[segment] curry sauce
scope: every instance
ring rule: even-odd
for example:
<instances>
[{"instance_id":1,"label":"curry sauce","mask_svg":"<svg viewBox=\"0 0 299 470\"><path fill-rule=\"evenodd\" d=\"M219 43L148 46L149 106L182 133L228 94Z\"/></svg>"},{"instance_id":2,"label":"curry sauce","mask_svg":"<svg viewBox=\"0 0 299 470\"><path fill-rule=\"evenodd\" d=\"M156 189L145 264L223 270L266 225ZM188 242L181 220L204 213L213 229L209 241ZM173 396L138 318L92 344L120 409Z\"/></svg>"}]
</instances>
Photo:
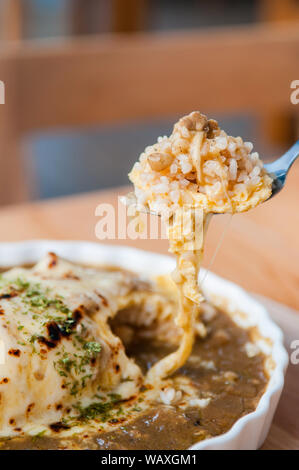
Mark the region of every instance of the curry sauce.
<instances>
[{"instance_id":1,"label":"curry sauce","mask_svg":"<svg viewBox=\"0 0 299 470\"><path fill-rule=\"evenodd\" d=\"M184 409L174 403L170 405L153 403L149 409L141 412L136 418L123 421L115 419L115 430L108 432L88 432L68 438L54 437L37 436L15 438L1 441L1 449L148 449L163 450L174 449L185 449L202 440L222 434L229 430L238 419L247 414L254 411L267 385L268 377L264 367L265 356L260 353L251 356L246 351L246 346L251 340L252 331L239 328L224 311L217 310L212 319L204 320L208 333L205 338L196 340L192 353L185 365L175 373L174 379L189 378L198 394L204 396L208 394L211 398L207 406L200 409L196 406L189 406ZM174 348L156 340L145 341L136 331L135 339L127 348L128 357L134 358L144 373L156 362L167 354L171 353Z\"/></svg>"}]
</instances>

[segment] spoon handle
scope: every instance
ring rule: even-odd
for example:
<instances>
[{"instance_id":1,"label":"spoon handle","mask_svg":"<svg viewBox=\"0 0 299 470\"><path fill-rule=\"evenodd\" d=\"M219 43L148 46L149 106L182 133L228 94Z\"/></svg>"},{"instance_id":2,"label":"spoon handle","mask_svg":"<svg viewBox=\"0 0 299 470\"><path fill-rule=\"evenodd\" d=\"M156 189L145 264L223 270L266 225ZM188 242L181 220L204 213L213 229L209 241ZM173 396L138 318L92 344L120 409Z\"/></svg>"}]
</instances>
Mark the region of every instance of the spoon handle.
<instances>
[{"instance_id":1,"label":"spoon handle","mask_svg":"<svg viewBox=\"0 0 299 470\"><path fill-rule=\"evenodd\" d=\"M299 156L299 139L287 152L278 159L271 163L267 164L264 165L264 166L268 173L273 173L277 175L282 175L282 174L286 175L288 172L291 166L294 162Z\"/></svg>"}]
</instances>

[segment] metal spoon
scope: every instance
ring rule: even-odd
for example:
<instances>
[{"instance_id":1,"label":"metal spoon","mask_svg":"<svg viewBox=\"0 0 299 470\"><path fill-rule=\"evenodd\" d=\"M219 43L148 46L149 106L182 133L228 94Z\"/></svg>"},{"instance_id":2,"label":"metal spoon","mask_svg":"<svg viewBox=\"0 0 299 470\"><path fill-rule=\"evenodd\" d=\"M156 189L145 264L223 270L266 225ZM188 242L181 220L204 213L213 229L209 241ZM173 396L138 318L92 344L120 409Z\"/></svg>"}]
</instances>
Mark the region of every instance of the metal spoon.
<instances>
[{"instance_id":1,"label":"metal spoon","mask_svg":"<svg viewBox=\"0 0 299 470\"><path fill-rule=\"evenodd\" d=\"M268 172L273 179L272 187L272 191L271 195L269 199L276 195L285 185L287 175L291 167L294 162L299 156L299 139L286 153L279 158L273 162L264 165L265 170ZM122 201L125 205L134 207L141 212L153 215L158 215L144 206L139 207L134 192L131 192L121 198Z\"/></svg>"},{"instance_id":2,"label":"metal spoon","mask_svg":"<svg viewBox=\"0 0 299 470\"><path fill-rule=\"evenodd\" d=\"M287 175L291 167L294 162L299 156L299 139L286 153L279 158L273 162L264 165L265 170L268 172L273 179L272 188L272 193L269 199L274 196L284 187L286 180Z\"/></svg>"}]
</instances>

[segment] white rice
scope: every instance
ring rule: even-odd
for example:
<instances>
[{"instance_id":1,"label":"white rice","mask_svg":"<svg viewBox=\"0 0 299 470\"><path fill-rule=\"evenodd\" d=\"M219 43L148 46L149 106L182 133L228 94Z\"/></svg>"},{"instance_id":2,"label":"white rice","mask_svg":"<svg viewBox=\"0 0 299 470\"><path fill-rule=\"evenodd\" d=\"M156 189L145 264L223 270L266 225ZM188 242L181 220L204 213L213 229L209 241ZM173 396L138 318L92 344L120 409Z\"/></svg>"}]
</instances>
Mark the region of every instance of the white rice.
<instances>
[{"instance_id":1,"label":"white rice","mask_svg":"<svg viewBox=\"0 0 299 470\"><path fill-rule=\"evenodd\" d=\"M152 188L155 193L161 194L168 193L169 191L169 185L165 183L159 183L161 184L154 185Z\"/></svg>"},{"instance_id":2,"label":"white rice","mask_svg":"<svg viewBox=\"0 0 299 470\"><path fill-rule=\"evenodd\" d=\"M190 400L189 401L189 405L192 406L202 408L204 408L210 403L211 399L212 398L195 398Z\"/></svg>"},{"instance_id":3,"label":"white rice","mask_svg":"<svg viewBox=\"0 0 299 470\"><path fill-rule=\"evenodd\" d=\"M237 176L237 161L235 159L231 158L229 161L229 179L232 180L236 180Z\"/></svg>"},{"instance_id":4,"label":"white rice","mask_svg":"<svg viewBox=\"0 0 299 470\"><path fill-rule=\"evenodd\" d=\"M205 174L212 177L216 175L221 177L222 173L222 169L220 163L214 160L208 160L204 163L203 168L203 170Z\"/></svg>"},{"instance_id":5,"label":"white rice","mask_svg":"<svg viewBox=\"0 0 299 470\"><path fill-rule=\"evenodd\" d=\"M187 174L191 172L192 170L192 165L188 162L181 162L181 166L180 164L183 174Z\"/></svg>"},{"instance_id":6,"label":"white rice","mask_svg":"<svg viewBox=\"0 0 299 470\"><path fill-rule=\"evenodd\" d=\"M219 150L223 150L227 148L228 143L227 138L223 136L220 136L216 138L216 143Z\"/></svg>"},{"instance_id":7,"label":"white rice","mask_svg":"<svg viewBox=\"0 0 299 470\"><path fill-rule=\"evenodd\" d=\"M249 342L247 342L244 347L246 353L249 358L251 358L259 354L260 353L260 349L259 348L256 344Z\"/></svg>"},{"instance_id":8,"label":"white rice","mask_svg":"<svg viewBox=\"0 0 299 470\"><path fill-rule=\"evenodd\" d=\"M253 144L250 142L245 142L244 145L248 151L250 153L253 149Z\"/></svg>"},{"instance_id":9,"label":"white rice","mask_svg":"<svg viewBox=\"0 0 299 470\"><path fill-rule=\"evenodd\" d=\"M172 202L174 203L178 203L180 198L180 191L176 190L172 191L170 191L170 195L169 193Z\"/></svg>"},{"instance_id":10,"label":"white rice","mask_svg":"<svg viewBox=\"0 0 299 470\"><path fill-rule=\"evenodd\" d=\"M252 178L259 175L261 171L261 169L257 166L255 166L251 172L249 176L251 178Z\"/></svg>"},{"instance_id":11,"label":"white rice","mask_svg":"<svg viewBox=\"0 0 299 470\"><path fill-rule=\"evenodd\" d=\"M233 141L231 140L228 145L228 149L231 154L234 154L237 148L237 144Z\"/></svg>"},{"instance_id":12,"label":"white rice","mask_svg":"<svg viewBox=\"0 0 299 470\"><path fill-rule=\"evenodd\" d=\"M216 370L216 368L215 364L211 359L210 361L202 360L200 364L201 364L201 366L208 370Z\"/></svg>"},{"instance_id":13,"label":"white rice","mask_svg":"<svg viewBox=\"0 0 299 470\"><path fill-rule=\"evenodd\" d=\"M170 167L170 170L171 174L176 174L178 170L178 166L176 164L172 164Z\"/></svg>"},{"instance_id":14,"label":"white rice","mask_svg":"<svg viewBox=\"0 0 299 470\"><path fill-rule=\"evenodd\" d=\"M168 387L163 390L160 391L160 401L166 405L170 405L175 403L181 400L182 396L182 392L180 391L181 390L177 391L172 387Z\"/></svg>"}]
</instances>

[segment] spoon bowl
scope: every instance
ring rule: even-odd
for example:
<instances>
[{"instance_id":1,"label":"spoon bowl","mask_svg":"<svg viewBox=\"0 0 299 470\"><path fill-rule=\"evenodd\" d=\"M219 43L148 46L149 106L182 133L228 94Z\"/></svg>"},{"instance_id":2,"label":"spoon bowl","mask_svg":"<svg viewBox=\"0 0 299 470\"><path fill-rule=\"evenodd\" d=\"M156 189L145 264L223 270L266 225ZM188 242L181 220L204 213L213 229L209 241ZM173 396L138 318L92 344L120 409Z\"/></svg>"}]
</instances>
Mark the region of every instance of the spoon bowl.
<instances>
[{"instance_id":1,"label":"spoon bowl","mask_svg":"<svg viewBox=\"0 0 299 470\"><path fill-rule=\"evenodd\" d=\"M270 197L268 200L270 199L281 191L285 184L287 175L292 165L299 156L299 139L286 153L279 158L273 162L263 165L268 174L273 178L272 187L272 192ZM159 215L149 209L145 206L140 206L133 191L124 196L120 200L127 206L133 207L137 210L142 213L146 213L152 215Z\"/></svg>"},{"instance_id":2,"label":"spoon bowl","mask_svg":"<svg viewBox=\"0 0 299 470\"><path fill-rule=\"evenodd\" d=\"M281 191L285 184L287 175L292 165L299 156L299 139L286 153L276 160L270 163L263 165L268 174L273 178L272 189L272 193L269 199L270 199Z\"/></svg>"}]
</instances>

